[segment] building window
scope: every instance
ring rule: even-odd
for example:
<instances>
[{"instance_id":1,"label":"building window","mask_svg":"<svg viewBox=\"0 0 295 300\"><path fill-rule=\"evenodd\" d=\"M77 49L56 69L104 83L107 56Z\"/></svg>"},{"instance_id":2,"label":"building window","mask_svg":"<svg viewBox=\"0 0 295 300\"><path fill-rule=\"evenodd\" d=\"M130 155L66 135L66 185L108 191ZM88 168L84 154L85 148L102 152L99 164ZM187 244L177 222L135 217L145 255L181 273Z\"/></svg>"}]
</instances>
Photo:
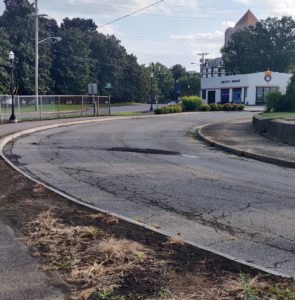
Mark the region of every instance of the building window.
<instances>
[{"instance_id":1,"label":"building window","mask_svg":"<svg viewBox=\"0 0 295 300\"><path fill-rule=\"evenodd\" d=\"M205 100L207 99L207 91L208 90L204 89L202 91L202 99Z\"/></svg>"},{"instance_id":2,"label":"building window","mask_svg":"<svg viewBox=\"0 0 295 300\"><path fill-rule=\"evenodd\" d=\"M230 89L222 89L221 92L221 104L229 103L230 95Z\"/></svg>"},{"instance_id":3,"label":"building window","mask_svg":"<svg viewBox=\"0 0 295 300\"><path fill-rule=\"evenodd\" d=\"M269 93L273 92L278 91L278 88L276 87L257 87L256 90L256 105L264 105L266 102L266 97Z\"/></svg>"},{"instance_id":4,"label":"building window","mask_svg":"<svg viewBox=\"0 0 295 300\"><path fill-rule=\"evenodd\" d=\"M218 77L221 77L222 73L222 68L218 68Z\"/></svg>"},{"instance_id":5,"label":"building window","mask_svg":"<svg viewBox=\"0 0 295 300\"><path fill-rule=\"evenodd\" d=\"M235 103L241 103L242 101L242 89L240 88L235 88L233 89L232 98L232 102Z\"/></svg>"}]
</instances>

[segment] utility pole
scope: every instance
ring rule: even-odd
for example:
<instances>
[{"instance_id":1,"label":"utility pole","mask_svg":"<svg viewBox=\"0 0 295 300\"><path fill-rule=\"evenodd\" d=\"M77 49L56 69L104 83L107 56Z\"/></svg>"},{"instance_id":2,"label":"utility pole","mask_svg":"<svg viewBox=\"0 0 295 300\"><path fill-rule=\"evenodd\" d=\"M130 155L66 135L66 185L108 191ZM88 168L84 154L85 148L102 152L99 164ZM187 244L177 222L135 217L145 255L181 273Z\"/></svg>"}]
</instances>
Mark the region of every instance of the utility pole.
<instances>
[{"instance_id":1,"label":"utility pole","mask_svg":"<svg viewBox=\"0 0 295 300\"><path fill-rule=\"evenodd\" d=\"M200 53L197 55L201 56L200 63L201 61L201 66L200 70L201 72L201 76L202 78L204 74L203 74L205 59L206 56L210 54L208 53Z\"/></svg>"},{"instance_id":2,"label":"utility pole","mask_svg":"<svg viewBox=\"0 0 295 300\"><path fill-rule=\"evenodd\" d=\"M39 109L39 17L38 4L38 0L35 0L35 89L36 107L36 111L40 110Z\"/></svg>"}]
</instances>

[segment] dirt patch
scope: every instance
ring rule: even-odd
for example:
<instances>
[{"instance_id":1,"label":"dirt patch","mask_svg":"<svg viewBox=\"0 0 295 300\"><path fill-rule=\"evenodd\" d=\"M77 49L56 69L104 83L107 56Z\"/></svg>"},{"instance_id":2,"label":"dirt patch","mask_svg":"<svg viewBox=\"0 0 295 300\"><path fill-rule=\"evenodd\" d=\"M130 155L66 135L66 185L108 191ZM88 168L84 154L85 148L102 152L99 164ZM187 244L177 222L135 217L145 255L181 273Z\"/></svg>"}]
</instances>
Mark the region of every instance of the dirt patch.
<instances>
[{"instance_id":1,"label":"dirt patch","mask_svg":"<svg viewBox=\"0 0 295 300\"><path fill-rule=\"evenodd\" d=\"M215 299L245 299L249 300L260 299L294 300L295 285L293 281L262 274L252 269L184 244L180 237L168 239L163 236L104 214L98 214L74 204L36 184L31 182L13 170L0 160L0 214L5 216L8 224L14 228L20 237L30 248L34 256L38 257L44 270L52 279L52 284L62 288L66 295L66 299L113 300L158 299L183 300L194 299L198 300Z\"/></svg>"}]
</instances>

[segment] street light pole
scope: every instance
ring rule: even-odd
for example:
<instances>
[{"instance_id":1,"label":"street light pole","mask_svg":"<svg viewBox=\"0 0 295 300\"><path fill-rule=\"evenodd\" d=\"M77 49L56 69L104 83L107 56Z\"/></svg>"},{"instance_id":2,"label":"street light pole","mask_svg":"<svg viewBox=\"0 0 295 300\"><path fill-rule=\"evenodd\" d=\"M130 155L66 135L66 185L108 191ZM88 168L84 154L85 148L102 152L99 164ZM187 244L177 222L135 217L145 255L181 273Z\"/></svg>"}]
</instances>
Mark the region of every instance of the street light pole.
<instances>
[{"instance_id":1,"label":"street light pole","mask_svg":"<svg viewBox=\"0 0 295 300\"><path fill-rule=\"evenodd\" d=\"M11 92L12 110L11 115L9 121L14 123L18 122L17 121L15 114L14 97L14 60L15 56L13 52L14 51L10 51L9 56L11 71L11 75L10 84Z\"/></svg>"},{"instance_id":2,"label":"street light pole","mask_svg":"<svg viewBox=\"0 0 295 300\"><path fill-rule=\"evenodd\" d=\"M38 0L35 0L35 91L36 111L40 110L39 109L39 21Z\"/></svg>"},{"instance_id":3,"label":"street light pole","mask_svg":"<svg viewBox=\"0 0 295 300\"><path fill-rule=\"evenodd\" d=\"M151 85L150 94L151 101L149 102L151 102L150 111L151 111L155 110L153 108L153 82L154 74L152 70L150 76L151 81Z\"/></svg>"}]
</instances>

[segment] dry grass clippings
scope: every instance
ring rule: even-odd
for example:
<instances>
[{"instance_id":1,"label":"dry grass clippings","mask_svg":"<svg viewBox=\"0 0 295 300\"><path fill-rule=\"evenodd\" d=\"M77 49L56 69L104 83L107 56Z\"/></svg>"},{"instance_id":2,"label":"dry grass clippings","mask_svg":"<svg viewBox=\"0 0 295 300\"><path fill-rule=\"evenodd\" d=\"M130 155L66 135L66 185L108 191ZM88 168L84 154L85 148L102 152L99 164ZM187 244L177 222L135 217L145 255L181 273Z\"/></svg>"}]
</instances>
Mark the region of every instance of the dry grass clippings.
<instances>
[{"instance_id":1,"label":"dry grass clippings","mask_svg":"<svg viewBox=\"0 0 295 300\"><path fill-rule=\"evenodd\" d=\"M157 268L159 263L155 260L153 251L136 242L123 239L114 238L98 228L81 226L71 226L63 224L61 220L55 217L51 210L41 214L32 222L28 226L35 228L34 232L31 233L29 243L35 250L35 255L45 257L47 260L46 268L50 270L62 270L66 272L66 278L69 283L73 284L77 284L83 288L94 288L98 290L113 290L120 287L122 280L126 274L133 271L142 269L146 266Z\"/></svg>"}]
</instances>

